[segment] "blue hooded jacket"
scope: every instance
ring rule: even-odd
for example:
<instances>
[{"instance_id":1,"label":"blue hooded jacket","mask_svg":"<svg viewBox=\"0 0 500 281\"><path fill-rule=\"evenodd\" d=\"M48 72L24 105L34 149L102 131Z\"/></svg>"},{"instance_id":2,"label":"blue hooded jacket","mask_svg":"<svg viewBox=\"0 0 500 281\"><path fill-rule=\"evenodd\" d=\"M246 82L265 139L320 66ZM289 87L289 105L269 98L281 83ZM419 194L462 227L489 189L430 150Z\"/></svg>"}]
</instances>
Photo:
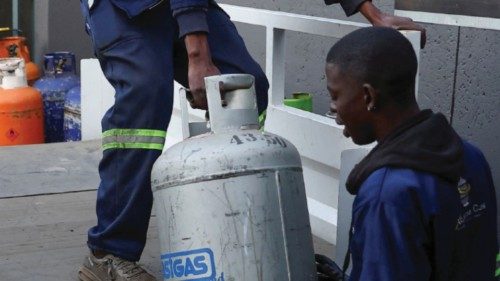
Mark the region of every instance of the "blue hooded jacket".
<instances>
[{"instance_id":1,"label":"blue hooded jacket","mask_svg":"<svg viewBox=\"0 0 500 281\"><path fill-rule=\"evenodd\" d=\"M495 258L498 251L495 192L489 166L481 152L475 147L459 138L441 114L434 114L430 111L423 111L418 116L406 123L380 143L350 174L347 184L348 190L356 196L353 206L353 216L350 241L350 249L353 265L349 281L390 280L419 281L495 281Z\"/></svg>"}]
</instances>

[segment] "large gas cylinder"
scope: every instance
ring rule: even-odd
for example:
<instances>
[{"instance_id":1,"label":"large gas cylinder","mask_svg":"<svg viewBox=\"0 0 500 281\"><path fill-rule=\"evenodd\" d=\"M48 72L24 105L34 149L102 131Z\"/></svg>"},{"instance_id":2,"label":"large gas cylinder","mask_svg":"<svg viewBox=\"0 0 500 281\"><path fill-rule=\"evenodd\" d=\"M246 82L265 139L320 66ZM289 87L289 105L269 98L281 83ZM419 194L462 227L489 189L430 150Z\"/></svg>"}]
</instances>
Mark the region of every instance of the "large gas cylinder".
<instances>
[{"instance_id":1,"label":"large gas cylinder","mask_svg":"<svg viewBox=\"0 0 500 281\"><path fill-rule=\"evenodd\" d=\"M252 75L236 74L209 77L205 79L210 119L210 132L189 138L165 151L154 164L151 177L159 229L164 280L263 281L303 281L316 280L312 240L300 157L295 147L287 140L279 136L259 131L254 82ZM224 103L221 98L221 84L224 89Z\"/></svg>"},{"instance_id":2,"label":"large gas cylinder","mask_svg":"<svg viewBox=\"0 0 500 281\"><path fill-rule=\"evenodd\" d=\"M9 59L0 59L0 145L4 146L11 145L44 143L44 127L42 98L40 93L35 89L27 85L27 81L25 76L24 61L19 58L13 58Z\"/></svg>"},{"instance_id":3,"label":"large gas cylinder","mask_svg":"<svg viewBox=\"0 0 500 281\"><path fill-rule=\"evenodd\" d=\"M40 77L40 71L37 65L31 61L29 49L26 42L26 38L21 36L11 36L7 37L0 38L0 58L16 57L23 58L25 62L26 77L28 81L29 85L33 85L34 81ZM10 30L9 28L5 30Z\"/></svg>"},{"instance_id":4,"label":"large gas cylinder","mask_svg":"<svg viewBox=\"0 0 500 281\"><path fill-rule=\"evenodd\" d=\"M64 109L64 141L81 141L81 84L76 84L78 85L69 90L65 98Z\"/></svg>"},{"instance_id":5,"label":"large gas cylinder","mask_svg":"<svg viewBox=\"0 0 500 281\"><path fill-rule=\"evenodd\" d=\"M76 65L75 56L69 52L56 52L54 53L49 53L44 56L44 65L45 75L34 83L34 87L41 91L44 103L45 115L45 128L46 142L60 142L64 141L64 105L67 92L79 83L79 79L76 75L75 63Z\"/></svg>"}]
</instances>

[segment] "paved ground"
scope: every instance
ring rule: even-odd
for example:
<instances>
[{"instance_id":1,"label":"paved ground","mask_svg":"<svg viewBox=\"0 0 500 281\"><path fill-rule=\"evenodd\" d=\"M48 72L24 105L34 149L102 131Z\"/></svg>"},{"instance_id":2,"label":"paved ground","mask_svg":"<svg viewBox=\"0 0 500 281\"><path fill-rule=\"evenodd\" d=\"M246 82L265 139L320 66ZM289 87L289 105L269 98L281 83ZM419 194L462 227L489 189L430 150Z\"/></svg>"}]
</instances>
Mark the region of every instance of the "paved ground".
<instances>
[{"instance_id":1,"label":"paved ground","mask_svg":"<svg viewBox=\"0 0 500 281\"><path fill-rule=\"evenodd\" d=\"M20 146L10 147L0 147L0 198L24 196L31 195L57 193L87 190L94 190L98 184L98 179L97 166L102 155L101 148L101 141L86 141L84 142L75 142Z\"/></svg>"},{"instance_id":2,"label":"paved ground","mask_svg":"<svg viewBox=\"0 0 500 281\"><path fill-rule=\"evenodd\" d=\"M77 280L75 273L87 250L85 245L87 229L95 224L95 214L94 210L96 191L83 191L70 193L0 199L0 280L26 280L49 281ZM157 235L156 220L153 216L148 238L148 243L141 262L147 265L147 267L159 275L158 242Z\"/></svg>"},{"instance_id":3,"label":"paved ground","mask_svg":"<svg viewBox=\"0 0 500 281\"><path fill-rule=\"evenodd\" d=\"M76 280L76 271L87 250L85 245L87 229L95 224L95 188L98 182L97 167L100 155L100 142L67 143L7 148L0 147L0 281L22 281L26 280L41 281L61 281ZM148 241L141 262L160 278L159 245L155 216L153 214L148 235ZM333 245L319 239L315 239L315 251L333 256Z\"/></svg>"}]
</instances>

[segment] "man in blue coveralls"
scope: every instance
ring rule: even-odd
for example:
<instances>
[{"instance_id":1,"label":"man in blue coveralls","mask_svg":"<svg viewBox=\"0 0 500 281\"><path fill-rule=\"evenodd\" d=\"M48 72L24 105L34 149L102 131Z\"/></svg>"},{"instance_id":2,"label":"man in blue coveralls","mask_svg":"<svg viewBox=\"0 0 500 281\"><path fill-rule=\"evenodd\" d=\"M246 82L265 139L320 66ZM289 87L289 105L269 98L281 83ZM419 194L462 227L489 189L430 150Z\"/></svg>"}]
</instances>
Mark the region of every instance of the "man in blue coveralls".
<instances>
[{"instance_id":1,"label":"man in blue coveralls","mask_svg":"<svg viewBox=\"0 0 500 281\"><path fill-rule=\"evenodd\" d=\"M103 157L99 166L100 181L96 207L98 223L88 231L88 245L91 251L78 273L80 280L156 280L135 262L139 260L145 244L152 203L152 193L150 183L150 173L153 164L162 151L172 110L174 79L190 89L192 94L191 107L205 109L207 105L204 89L204 77L224 73L250 73L256 78L257 107L261 113L266 107L268 83L262 69L251 57L236 29L225 12L212 0L82 0L82 9L85 19L87 31L92 39L94 50L107 79L115 89L115 103L106 113L102 121L103 137ZM326 4L340 3L348 15L361 11L373 24L408 29L422 29L408 19L383 14L367 0L325 0Z\"/></svg>"},{"instance_id":2,"label":"man in blue coveralls","mask_svg":"<svg viewBox=\"0 0 500 281\"><path fill-rule=\"evenodd\" d=\"M344 266L344 271L348 266L349 256L353 257L350 281L392 280L399 281L495 281L495 258L498 250L496 217L497 213L495 192L490 169L481 151L471 144L460 138L442 114L419 109L415 97L415 79L417 68L417 59L409 41L398 32L388 28L373 27L358 30L346 36L336 43L328 53L326 67L327 85L331 98L331 111L337 113L337 123L345 125L344 136L352 138L354 143L362 145L377 141L377 145L350 173L346 185L349 192L356 195L353 205L348 254ZM316 256L321 280L342 280L342 271L324 256Z\"/></svg>"}]
</instances>

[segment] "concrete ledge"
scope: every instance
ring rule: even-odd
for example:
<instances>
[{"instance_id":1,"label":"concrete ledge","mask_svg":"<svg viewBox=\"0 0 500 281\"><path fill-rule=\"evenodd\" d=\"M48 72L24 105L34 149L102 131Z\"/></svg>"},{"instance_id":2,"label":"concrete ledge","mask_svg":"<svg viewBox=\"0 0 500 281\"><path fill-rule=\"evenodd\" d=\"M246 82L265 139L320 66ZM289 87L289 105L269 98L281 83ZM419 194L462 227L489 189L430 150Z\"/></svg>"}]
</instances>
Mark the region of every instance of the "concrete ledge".
<instances>
[{"instance_id":1,"label":"concrete ledge","mask_svg":"<svg viewBox=\"0 0 500 281\"><path fill-rule=\"evenodd\" d=\"M99 183L98 169L98 164L102 155L100 139L95 141L73 142L46 144L4 147L0 147L0 198L16 197L23 196L70 192L74 191L95 190Z\"/></svg>"}]
</instances>

